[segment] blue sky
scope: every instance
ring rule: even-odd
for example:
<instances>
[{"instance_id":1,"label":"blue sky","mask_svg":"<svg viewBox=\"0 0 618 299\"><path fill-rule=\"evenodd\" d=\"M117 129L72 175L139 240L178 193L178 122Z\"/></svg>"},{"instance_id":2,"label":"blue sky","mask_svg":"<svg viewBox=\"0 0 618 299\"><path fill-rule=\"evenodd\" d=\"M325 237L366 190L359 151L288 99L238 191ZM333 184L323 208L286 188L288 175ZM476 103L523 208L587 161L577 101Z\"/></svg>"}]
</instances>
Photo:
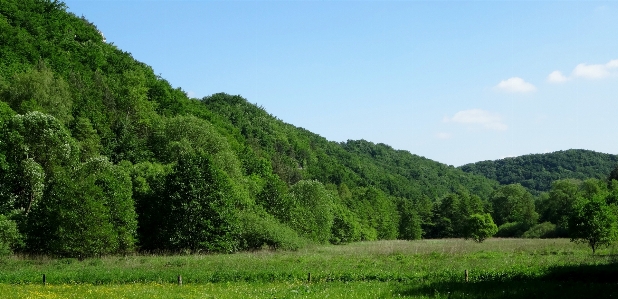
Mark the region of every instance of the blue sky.
<instances>
[{"instance_id":1,"label":"blue sky","mask_svg":"<svg viewBox=\"0 0 618 299\"><path fill-rule=\"evenodd\" d=\"M457 166L483 160L577 148L618 154L618 130L615 119L618 115L618 2L566 1L267 1L110 1L64 0L70 11L95 23L109 42L149 65L175 87L180 87L196 99L218 92L241 95L283 121L307 129L333 141L362 139L385 144L444 163Z\"/></svg>"}]
</instances>

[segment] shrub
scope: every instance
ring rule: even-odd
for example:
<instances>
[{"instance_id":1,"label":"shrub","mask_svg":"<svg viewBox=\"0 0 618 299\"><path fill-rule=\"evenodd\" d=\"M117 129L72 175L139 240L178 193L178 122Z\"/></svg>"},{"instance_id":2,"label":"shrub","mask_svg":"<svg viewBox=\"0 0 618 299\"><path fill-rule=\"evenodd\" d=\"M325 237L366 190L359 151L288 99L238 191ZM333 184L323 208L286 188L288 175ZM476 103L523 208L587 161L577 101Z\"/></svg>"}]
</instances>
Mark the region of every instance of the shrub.
<instances>
[{"instance_id":1,"label":"shrub","mask_svg":"<svg viewBox=\"0 0 618 299\"><path fill-rule=\"evenodd\" d=\"M336 204L333 209L334 213L334 218L330 240L331 244L343 244L362 240L361 239L361 226L355 214L342 204Z\"/></svg>"},{"instance_id":2,"label":"shrub","mask_svg":"<svg viewBox=\"0 0 618 299\"><path fill-rule=\"evenodd\" d=\"M490 214L486 213L487 214L473 214L467 218L465 238L471 238L477 242L481 243L481 242L497 233L498 229L493 220Z\"/></svg>"},{"instance_id":3,"label":"shrub","mask_svg":"<svg viewBox=\"0 0 618 299\"><path fill-rule=\"evenodd\" d=\"M535 225L523 234L522 237L527 238L557 238L563 235L560 230L556 225L549 222L543 222L543 223Z\"/></svg>"},{"instance_id":4,"label":"shrub","mask_svg":"<svg viewBox=\"0 0 618 299\"><path fill-rule=\"evenodd\" d=\"M267 246L272 249L295 250L299 249L305 244L305 240L299 237L295 231L279 222L273 216L262 211L257 212L241 212L239 217L241 230L240 236L241 248L251 250L260 249L265 246Z\"/></svg>"},{"instance_id":5,"label":"shrub","mask_svg":"<svg viewBox=\"0 0 618 299\"><path fill-rule=\"evenodd\" d=\"M510 222L502 225L498 227L498 231L495 236L498 237L508 238L513 237L521 237L523 234L527 229L525 224L517 222Z\"/></svg>"},{"instance_id":6,"label":"shrub","mask_svg":"<svg viewBox=\"0 0 618 299\"><path fill-rule=\"evenodd\" d=\"M21 243L21 235L18 230L16 222L7 218L5 215L0 215L0 256L8 255L12 253L14 248Z\"/></svg>"}]
</instances>

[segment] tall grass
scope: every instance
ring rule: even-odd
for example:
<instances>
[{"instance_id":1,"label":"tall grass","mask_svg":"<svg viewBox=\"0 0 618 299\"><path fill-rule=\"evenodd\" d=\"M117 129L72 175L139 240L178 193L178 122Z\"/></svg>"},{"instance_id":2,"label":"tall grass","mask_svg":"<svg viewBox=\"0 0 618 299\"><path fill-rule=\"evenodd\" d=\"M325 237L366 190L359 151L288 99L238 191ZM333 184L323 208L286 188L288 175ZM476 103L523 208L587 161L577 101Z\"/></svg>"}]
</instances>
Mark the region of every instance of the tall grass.
<instances>
[{"instance_id":1,"label":"tall grass","mask_svg":"<svg viewBox=\"0 0 618 299\"><path fill-rule=\"evenodd\" d=\"M82 260L41 257L13 256L0 262L0 294L15 294L13 298L69 298L84 291L95 295L74 297L83 298L115 297L132 298L307 298L375 298L379 297L452 298L525 298L540 294L559 294L563 297L575 298L593 294L597 297L618 292L618 271L615 247L599 251L594 256L586 246L572 243L565 239L490 239L481 244L459 239L361 242L341 246L314 246L295 251L274 251L266 250L233 254L193 255L146 255L110 256ZM43 287L41 282L42 274L46 274L48 286ZM182 276L183 286L179 288L176 284L178 275ZM469 270L469 282L464 282L464 270ZM311 272L311 283L307 282L307 274ZM104 296L105 292L111 292L114 296Z\"/></svg>"}]
</instances>

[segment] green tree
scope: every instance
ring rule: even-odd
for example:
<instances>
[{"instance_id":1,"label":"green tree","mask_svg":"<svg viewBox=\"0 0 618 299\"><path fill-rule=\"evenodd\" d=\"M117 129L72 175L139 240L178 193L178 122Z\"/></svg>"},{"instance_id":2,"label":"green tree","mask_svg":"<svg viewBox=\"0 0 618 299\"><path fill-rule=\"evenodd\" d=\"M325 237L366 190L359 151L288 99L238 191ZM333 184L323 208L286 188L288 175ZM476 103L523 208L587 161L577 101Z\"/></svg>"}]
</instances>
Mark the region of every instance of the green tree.
<instances>
[{"instance_id":1,"label":"green tree","mask_svg":"<svg viewBox=\"0 0 618 299\"><path fill-rule=\"evenodd\" d=\"M397 201L398 210L399 214L399 234L398 238L408 240L417 240L422 238L423 233L421 225L422 225L422 221L421 217L417 211L417 206L411 200L407 199L399 198Z\"/></svg>"},{"instance_id":2,"label":"green tree","mask_svg":"<svg viewBox=\"0 0 618 299\"><path fill-rule=\"evenodd\" d=\"M68 123L72 118L72 101L69 86L61 77L55 76L53 72L41 63L38 68L24 73L15 74L12 84L2 92L1 97L10 104L13 109L19 113L23 114L33 111L38 111L52 115L64 123Z\"/></svg>"},{"instance_id":3,"label":"green tree","mask_svg":"<svg viewBox=\"0 0 618 299\"><path fill-rule=\"evenodd\" d=\"M361 232L362 228L357 217L346 205L339 201L334 204L333 209L334 218L331 233L330 242L333 244L344 244L361 240Z\"/></svg>"},{"instance_id":4,"label":"green tree","mask_svg":"<svg viewBox=\"0 0 618 299\"><path fill-rule=\"evenodd\" d=\"M332 194L330 194L320 182L315 181L301 180L290 188L290 196L292 204L292 208L289 221L287 224L302 236L319 243L324 243L328 242L331 236L331 231L334 219L333 210L334 199Z\"/></svg>"},{"instance_id":5,"label":"green tree","mask_svg":"<svg viewBox=\"0 0 618 299\"><path fill-rule=\"evenodd\" d=\"M52 172L41 202L34 208L26 221L26 241L27 249L33 252L75 257L85 257L131 251L135 242L135 233L137 224L131 191L132 187L129 175L120 167L112 164L104 158L100 157L89 160L73 169L57 168Z\"/></svg>"},{"instance_id":6,"label":"green tree","mask_svg":"<svg viewBox=\"0 0 618 299\"><path fill-rule=\"evenodd\" d=\"M524 231L535 224L538 219L538 215L535 210L534 200L532 195L520 184L512 184L500 187L492 194L490 199L493 211L492 216L496 224L499 226L506 223L519 223L525 227Z\"/></svg>"},{"instance_id":7,"label":"green tree","mask_svg":"<svg viewBox=\"0 0 618 299\"><path fill-rule=\"evenodd\" d=\"M540 222L550 222L556 225L558 232L566 232L568 229L568 219L570 214L572 213L573 205L579 193L582 182L574 179L566 179L554 181L550 190L546 195L542 195L536 205L540 215Z\"/></svg>"},{"instance_id":8,"label":"green tree","mask_svg":"<svg viewBox=\"0 0 618 299\"><path fill-rule=\"evenodd\" d=\"M0 257L6 255L11 254L16 247L21 244L22 240L22 236L18 230L16 222L7 218L5 215L0 214Z\"/></svg>"},{"instance_id":9,"label":"green tree","mask_svg":"<svg viewBox=\"0 0 618 299\"><path fill-rule=\"evenodd\" d=\"M496 234L498 229L489 213L483 214L473 214L467 218L465 239L470 238L480 243L486 239Z\"/></svg>"},{"instance_id":10,"label":"green tree","mask_svg":"<svg viewBox=\"0 0 618 299\"><path fill-rule=\"evenodd\" d=\"M586 243L590 246L594 254L600 246L608 246L618 238L617 218L615 212L616 207L607 204L606 199L607 194L602 193L598 193L588 197L580 196L575 203L574 210L569 220L569 230L572 242Z\"/></svg>"},{"instance_id":11,"label":"green tree","mask_svg":"<svg viewBox=\"0 0 618 299\"><path fill-rule=\"evenodd\" d=\"M94 157L99 156L102 150L101 141L97 131L93 128L92 124L88 118L80 117L75 120L74 124L73 133L73 137L79 142L81 150L80 157L83 162Z\"/></svg>"},{"instance_id":12,"label":"green tree","mask_svg":"<svg viewBox=\"0 0 618 299\"><path fill-rule=\"evenodd\" d=\"M222 171L214 167L212 161L205 153L182 153L171 172L166 178L163 199L163 219L161 219L162 233L166 241L162 246L169 249L180 250L184 249L196 251L227 252L235 252L239 246L237 237L239 224L235 206L239 199L235 197L228 176Z\"/></svg>"}]
</instances>

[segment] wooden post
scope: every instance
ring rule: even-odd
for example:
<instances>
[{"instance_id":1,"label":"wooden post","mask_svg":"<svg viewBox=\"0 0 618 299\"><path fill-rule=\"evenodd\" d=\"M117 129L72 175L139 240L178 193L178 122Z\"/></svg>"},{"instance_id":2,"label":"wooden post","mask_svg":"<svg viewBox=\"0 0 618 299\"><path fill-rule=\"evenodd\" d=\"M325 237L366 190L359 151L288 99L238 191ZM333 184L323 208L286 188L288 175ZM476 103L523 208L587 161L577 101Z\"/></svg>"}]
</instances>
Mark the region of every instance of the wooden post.
<instances>
[{"instance_id":1,"label":"wooden post","mask_svg":"<svg viewBox=\"0 0 618 299\"><path fill-rule=\"evenodd\" d=\"M308 283L312 282L311 281L311 274L309 271L307 278Z\"/></svg>"},{"instance_id":2,"label":"wooden post","mask_svg":"<svg viewBox=\"0 0 618 299\"><path fill-rule=\"evenodd\" d=\"M468 270L465 270L465 282L468 282L469 280L469 274Z\"/></svg>"},{"instance_id":3,"label":"wooden post","mask_svg":"<svg viewBox=\"0 0 618 299\"><path fill-rule=\"evenodd\" d=\"M44 273L42 276L42 280L44 287L46 284L46 276Z\"/></svg>"},{"instance_id":4,"label":"wooden post","mask_svg":"<svg viewBox=\"0 0 618 299\"><path fill-rule=\"evenodd\" d=\"M181 286L182 286L182 276L180 275L178 275L178 285Z\"/></svg>"}]
</instances>

